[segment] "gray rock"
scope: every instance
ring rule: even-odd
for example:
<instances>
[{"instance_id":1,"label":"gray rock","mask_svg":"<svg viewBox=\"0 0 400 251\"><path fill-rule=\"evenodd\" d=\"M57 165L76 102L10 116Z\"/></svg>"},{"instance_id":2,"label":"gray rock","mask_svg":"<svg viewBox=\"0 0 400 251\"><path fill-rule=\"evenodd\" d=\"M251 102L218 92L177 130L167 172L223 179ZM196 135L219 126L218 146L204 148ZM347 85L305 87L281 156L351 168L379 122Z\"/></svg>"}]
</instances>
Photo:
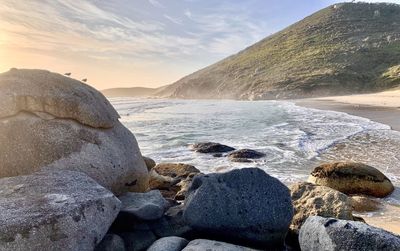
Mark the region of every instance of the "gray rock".
<instances>
[{"instance_id":1,"label":"gray rock","mask_svg":"<svg viewBox=\"0 0 400 251\"><path fill-rule=\"evenodd\" d=\"M116 194L121 194L127 191L140 192L145 191L148 186L148 173L135 138L130 131L119 122L115 111L106 99L98 92L84 84L63 76L45 71L16 70L0 75L0 101L2 105L0 109L0 153L0 177L6 177L30 174L42 170L65 170L82 171L102 185ZM6 113L3 107L8 107L12 113Z\"/></svg>"},{"instance_id":2,"label":"gray rock","mask_svg":"<svg viewBox=\"0 0 400 251\"><path fill-rule=\"evenodd\" d=\"M225 145L219 143L211 142L200 142L202 143L197 143L192 145L192 150L193 150L200 153L220 153L234 151L235 149L235 148Z\"/></svg>"},{"instance_id":3,"label":"gray rock","mask_svg":"<svg viewBox=\"0 0 400 251\"><path fill-rule=\"evenodd\" d=\"M151 245L147 250L148 251L181 251L189 242L185 239L180 237L172 236L170 237L165 237L158 240Z\"/></svg>"},{"instance_id":4,"label":"gray rock","mask_svg":"<svg viewBox=\"0 0 400 251\"><path fill-rule=\"evenodd\" d=\"M400 250L400 236L395 235L382 229L376 228L360 222L334 219L335 218L324 218L317 216L312 216L307 219L300 230L299 238L301 250L311 251L313 250L318 251L322 250L327 251L352 250L385 251L396 251Z\"/></svg>"},{"instance_id":5,"label":"gray rock","mask_svg":"<svg viewBox=\"0 0 400 251\"><path fill-rule=\"evenodd\" d=\"M230 171L226 173L204 175L195 177L189 190L185 201L184 220L196 231L201 233L205 236L209 236L223 240L234 240L237 242L270 247L277 247L282 246L287 232L293 216L293 209L290 196L289 189L278 180L270 176L260 169L256 168L247 168Z\"/></svg>"},{"instance_id":6,"label":"gray rock","mask_svg":"<svg viewBox=\"0 0 400 251\"><path fill-rule=\"evenodd\" d=\"M62 75L43 70L14 69L7 72L0 74L0 118L14 116L23 111L48 114L54 117L75 120L82 124L97 128L112 128L118 121L119 115L103 95L92 87L74 79L66 77Z\"/></svg>"},{"instance_id":7,"label":"gray rock","mask_svg":"<svg viewBox=\"0 0 400 251\"><path fill-rule=\"evenodd\" d=\"M168 202L164 199L159 190L153 190L146 193L127 193L119 197L122 203L121 214L128 214L143 220L153 220L161 218L165 211L168 204Z\"/></svg>"},{"instance_id":8,"label":"gray rock","mask_svg":"<svg viewBox=\"0 0 400 251\"><path fill-rule=\"evenodd\" d=\"M123 239L125 243L126 250L129 251L140 251L145 250L154 243L157 239L156 237L151 231L147 230L137 230L133 232L131 232L121 233L120 235Z\"/></svg>"},{"instance_id":9,"label":"gray rock","mask_svg":"<svg viewBox=\"0 0 400 251\"><path fill-rule=\"evenodd\" d=\"M81 172L65 171L54 171L47 173L38 173L30 175L6 178L0 179L0 250L7 251L22 251L31 250L35 251L50 250L93 250L102 239L120 210L120 201L109 191Z\"/></svg>"},{"instance_id":10,"label":"gray rock","mask_svg":"<svg viewBox=\"0 0 400 251\"><path fill-rule=\"evenodd\" d=\"M95 251L125 251L125 245L123 240L120 236L113 234L107 234L100 243L95 249Z\"/></svg>"},{"instance_id":11,"label":"gray rock","mask_svg":"<svg viewBox=\"0 0 400 251\"><path fill-rule=\"evenodd\" d=\"M212 240L201 239L197 239L192 241L181 251L206 251L204 250L211 251L256 251L255 249L247 248L248 247L239 246L223 242L214 241Z\"/></svg>"}]
</instances>

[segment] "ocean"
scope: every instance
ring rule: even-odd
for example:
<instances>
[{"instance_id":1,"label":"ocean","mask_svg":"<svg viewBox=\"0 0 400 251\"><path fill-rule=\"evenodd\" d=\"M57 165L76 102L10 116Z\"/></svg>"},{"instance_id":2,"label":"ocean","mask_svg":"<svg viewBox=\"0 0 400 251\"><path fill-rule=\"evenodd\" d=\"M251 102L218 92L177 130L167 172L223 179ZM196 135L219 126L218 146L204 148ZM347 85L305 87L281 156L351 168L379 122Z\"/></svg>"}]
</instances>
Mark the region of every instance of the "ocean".
<instances>
[{"instance_id":1,"label":"ocean","mask_svg":"<svg viewBox=\"0 0 400 251\"><path fill-rule=\"evenodd\" d=\"M300 107L291 102L281 101L243 101L221 100L176 100L112 98L111 102L121 116L121 122L134 133L143 155L153 158L157 162L180 162L194 165L204 173L221 172L244 167L258 167L287 184L299 181L305 181L314 167L324 162L349 160L362 162L373 166L382 171L396 186L400 186L400 132L391 130L389 126L363 118L349 115L345 113ZM227 158L192 152L189 146L194 143L207 141L222 143L239 149L248 148L263 152L266 156L251 163L230 162ZM397 188L392 196L384 199L385 203L400 207L400 192Z\"/></svg>"}]
</instances>

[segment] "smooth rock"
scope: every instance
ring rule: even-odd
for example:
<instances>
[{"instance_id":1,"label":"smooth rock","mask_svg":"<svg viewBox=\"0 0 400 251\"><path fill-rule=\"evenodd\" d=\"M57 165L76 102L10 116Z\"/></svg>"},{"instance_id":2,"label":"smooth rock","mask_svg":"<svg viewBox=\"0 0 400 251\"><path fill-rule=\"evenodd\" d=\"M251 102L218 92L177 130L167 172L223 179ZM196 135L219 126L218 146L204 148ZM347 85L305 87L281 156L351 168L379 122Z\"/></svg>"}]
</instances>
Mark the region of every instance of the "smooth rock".
<instances>
[{"instance_id":1,"label":"smooth rock","mask_svg":"<svg viewBox=\"0 0 400 251\"><path fill-rule=\"evenodd\" d=\"M232 152L227 155L229 159L234 160L242 160L253 159L257 159L261 158L265 156L265 154L254 150L248 149L241 149Z\"/></svg>"},{"instance_id":2,"label":"smooth rock","mask_svg":"<svg viewBox=\"0 0 400 251\"><path fill-rule=\"evenodd\" d=\"M125 245L123 240L120 236L113 234L107 234L100 243L95 249L95 251L125 251Z\"/></svg>"},{"instance_id":3,"label":"smooth rock","mask_svg":"<svg viewBox=\"0 0 400 251\"><path fill-rule=\"evenodd\" d=\"M63 170L82 171L102 185L116 194L121 194L127 191L141 192L146 190L148 186L148 172L133 134L118 121L118 115L111 105L99 92L80 82L57 74L38 70L13 70L6 73L0 74L0 136L0 177L9 177L29 174L42 170Z\"/></svg>"},{"instance_id":4,"label":"smooth rock","mask_svg":"<svg viewBox=\"0 0 400 251\"><path fill-rule=\"evenodd\" d=\"M235 150L235 148L225 145L219 143L211 142L200 142L202 143L197 143L192 145L191 147L195 152L204 153L221 153L233 151Z\"/></svg>"},{"instance_id":5,"label":"smooth rock","mask_svg":"<svg viewBox=\"0 0 400 251\"><path fill-rule=\"evenodd\" d=\"M119 211L121 203L113 194L83 173L70 171L55 171L36 173L31 175L5 178L0 179L0 251L22 251L31 250L35 251L50 250L92 250L103 238Z\"/></svg>"},{"instance_id":6,"label":"smooth rock","mask_svg":"<svg viewBox=\"0 0 400 251\"><path fill-rule=\"evenodd\" d=\"M315 184L327 186L344 193L353 195L356 194L360 194L378 197L385 197L394 191L394 187L390 180L385 175L375 168L361 163L345 162L337 162L335 163L331 163L320 165L314 169L309 177L308 181Z\"/></svg>"},{"instance_id":7,"label":"smooth rock","mask_svg":"<svg viewBox=\"0 0 400 251\"><path fill-rule=\"evenodd\" d=\"M351 199L346 195L328 187L315 185L310 183L302 182L290 186L292 200L295 214L290 228L297 233L304 222L309 216L317 216L339 218L337 219L353 220L352 210L353 210Z\"/></svg>"},{"instance_id":8,"label":"smooth rock","mask_svg":"<svg viewBox=\"0 0 400 251\"><path fill-rule=\"evenodd\" d=\"M382 204L380 202L368 197L362 196L352 196L350 198L352 202L353 210L357 212L371 212L376 211L382 208Z\"/></svg>"},{"instance_id":9,"label":"smooth rock","mask_svg":"<svg viewBox=\"0 0 400 251\"><path fill-rule=\"evenodd\" d=\"M145 163L148 170L149 171L156 166L156 162L152 159L148 157L143 156L143 159Z\"/></svg>"},{"instance_id":10,"label":"smooth rock","mask_svg":"<svg viewBox=\"0 0 400 251\"><path fill-rule=\"evenodd\" d=\"M159 239L150 246L147 250L148 251L181 251L189 242L185 239L180 237L172 236L170 237L166 237Z\"/></svg>"},{"instance_id":11,"label":"smooth rock","mask_svg":"<svg viewBox=\"0 0 400 251\"><path fill-rule=\"evenodd\" d=\"M245 168L219 174L200 175L195 177L189 189L187 197L185 201L184 220L196 231L202 234L206 237L211 236L216 239L221 240L233 240L238 243L242 243L266 247L281 247L287 232L293 216L293 209L289 189L278 180L270 176L260 169L256 168Z\"/></svg>"},{"instance_id":12,"label":"smooth rock","mask_svg":"<svg viewBox=\"0 0 400 251\"><path fill-rule=\"evenodd\" d=\"M312 216L307 219L300 230L299 238L301 250L314 251L318 251L322 250L326 251L357 250L380 251L396 251L400 250L400 236L395 235L382 229L376 228L360 222L334 219L335 218L324 218L317 216Z\"/></svg>"},{"instance_id":13,"label":"smooth rock","mask_svg":"<svg viewBox=\"0 0 400 251\"><path fill-rule=\"evenodd\" d=\"M256 251L256 249L253 249L241 246L235 245L229 243L210 240L202 239L197 239L190 242L189 243L182 251Z\"/></svg>"},{"instance_id":14,"label":"smooth rock","mask_svg":"<svg viewBox=\"0 0 400 251\"><path fill-rule=\"evenodd\" d=\"M120 235L124 241L125 242L125 246L127 251L141 251L145 250L153 244L157 239L155 235L150 231L146 230L136 230L138 231L122 233Z\"/></svg>"},{"instance_id":15,"label":"smooth rock","mask_svg":"<svg viewBox=\"0 0 400 251\"><path fill-rule=\"evenodd\" d=\"M168 203L161 194L159 190L153 190L146 193L127 193L119 197L122 203L122 206L120 214L125 214L130 215L139 219L146 220L153 220L161 218L165 211Z\"/></svg>"}]
</instances>

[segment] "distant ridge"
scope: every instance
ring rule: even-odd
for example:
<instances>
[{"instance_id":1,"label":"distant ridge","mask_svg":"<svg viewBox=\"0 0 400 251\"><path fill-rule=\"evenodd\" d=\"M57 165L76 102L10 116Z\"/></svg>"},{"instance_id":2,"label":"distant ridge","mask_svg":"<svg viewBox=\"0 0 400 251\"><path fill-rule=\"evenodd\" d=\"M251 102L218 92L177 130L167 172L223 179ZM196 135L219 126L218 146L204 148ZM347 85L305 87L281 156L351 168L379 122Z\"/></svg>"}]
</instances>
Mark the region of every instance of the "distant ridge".
<instances>
[{"instance_id":1,"label":"distant ridge","mask_svg":"<svg viewBox=\"0 0 400 251\"><path fill-rule=\"evenodd\" d=\"M134 87L130 88L114 88L102 90L103 95L107 97L149 97L153 95L159 89L153 88L137 87Z\"/></svg>"},{"instance_id":2,"label":"distant ridge","mask_svg":"<svg viewBox=\"0 0 400 251\"><path fill-rule=\"evenodd\" d=\"M155 93L156 96L176 98L221 98L244 99L279 99L300 98L375 92L400 85L400 5L394 4L350 3L342 3L327 7L275 34L268 37L240 52L223 60L187 76Z\"/></svg>"}]
</instances>

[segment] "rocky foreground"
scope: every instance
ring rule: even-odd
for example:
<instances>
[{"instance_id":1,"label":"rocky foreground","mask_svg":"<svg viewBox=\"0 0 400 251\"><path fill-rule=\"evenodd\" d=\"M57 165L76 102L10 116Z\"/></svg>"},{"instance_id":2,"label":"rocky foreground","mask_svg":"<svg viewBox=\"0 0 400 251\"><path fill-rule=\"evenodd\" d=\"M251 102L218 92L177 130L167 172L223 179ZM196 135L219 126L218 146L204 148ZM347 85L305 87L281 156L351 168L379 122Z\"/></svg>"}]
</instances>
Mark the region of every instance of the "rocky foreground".
<instances>
[{"instance_id":1,"label":"rocky foreground","mask_svg":"<svg viewBox=\"0 0 400 251\"><path fill-rule=\"evenodd\" d=\"M354 216L353 212L378 210L380 205L374 198L388 196L395 188L386 176L373 167L358 163L330 163L316 167L310 175L308 182L301 182L288 187L258 168L239 169L224 173L202 174L196 167L181 163L157 163L153 160L142 156L134 136L118 120L118 115L107 100L97 91L78 81L47 71L14 69L0 76L0 141L0 210L0 250L89 250L106 251L110 250L193 251L208 250L212 251L261 250L400 250L400 236L368 225L361 218ZM207 142L193 145L192 149L202 154L210 154L235 161L248 161L262 157L263 153L248 149L237 149L216 143Z\"/></svg>"}]
</instances>

